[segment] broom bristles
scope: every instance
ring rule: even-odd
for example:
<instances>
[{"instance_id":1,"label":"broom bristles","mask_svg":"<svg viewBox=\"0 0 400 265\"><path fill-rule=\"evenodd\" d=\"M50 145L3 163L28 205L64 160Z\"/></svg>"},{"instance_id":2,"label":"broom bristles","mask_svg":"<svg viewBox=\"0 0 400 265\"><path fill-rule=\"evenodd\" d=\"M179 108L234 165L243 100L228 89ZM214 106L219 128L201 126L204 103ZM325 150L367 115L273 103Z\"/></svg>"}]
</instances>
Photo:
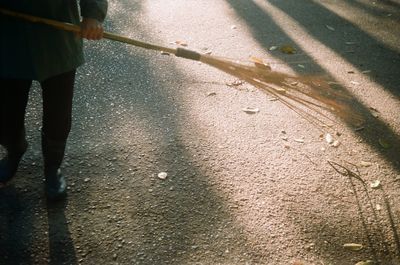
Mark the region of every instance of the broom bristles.
<instances>
[{"instance_id":1,"label":"broom bristles","mask_svg":"<svg viewBox=\"0 0 400 265\"><path fill-rule=\"evenodd\" d=\"M351 103L352 97L344 91L333 87L326 81L320 77L310 76L304 76L298 77L270 70L266 67L261 67L256 64L251 65L220 57L202 55L200 61L214 67L238 78L260 89L281 102L286 106L314 125L320 128L332 126L331 122L336 123L335 119L329 113L333 114L351 123L358 123L362 122L362 117L351 108Z\"/></svg>"}]
</instances>

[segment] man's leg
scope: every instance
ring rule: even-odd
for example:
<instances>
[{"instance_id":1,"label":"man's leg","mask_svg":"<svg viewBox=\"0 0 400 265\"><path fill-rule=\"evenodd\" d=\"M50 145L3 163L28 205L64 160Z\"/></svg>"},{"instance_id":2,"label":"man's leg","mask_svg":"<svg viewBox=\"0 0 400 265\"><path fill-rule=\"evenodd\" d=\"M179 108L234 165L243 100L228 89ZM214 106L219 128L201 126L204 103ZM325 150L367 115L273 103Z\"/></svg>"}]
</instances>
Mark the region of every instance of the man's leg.
<instances>
[{"instance_id":1,"label":"man's leg","mask_svg":"<svg viewBox=\"0 0 400 265\"><path fill-rule=\"evenodd\" d=\"M60 169L64 156L66 143L71 127L72 102L73 98L73 92L75 77L75 71L71 71L57 76L52 77L42 82L43 112L42 143L42 149L44 161L44 173L46 181L46 194L49 199L58 199L63 198L66 194L66 182L64 177L61 173Z\"/></svg>"}]
</instances>

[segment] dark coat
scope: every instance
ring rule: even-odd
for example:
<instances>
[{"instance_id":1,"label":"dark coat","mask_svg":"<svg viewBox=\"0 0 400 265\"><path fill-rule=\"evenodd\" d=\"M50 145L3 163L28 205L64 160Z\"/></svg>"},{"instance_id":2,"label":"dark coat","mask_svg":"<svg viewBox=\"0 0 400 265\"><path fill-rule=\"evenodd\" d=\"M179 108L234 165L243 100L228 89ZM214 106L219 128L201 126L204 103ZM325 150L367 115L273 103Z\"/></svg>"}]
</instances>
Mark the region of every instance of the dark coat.
<instances>
[{"instance_id":1,"label":"dark coat","mask_svg":"<svg viewBox=\"0 0 400 265\"><path fill-rule=\"evenodd\" d=\"M27 22L13 18L0 15L0 78L28 79L42 81L50 77L75 69L84 62L82 47L82 39L73 33L60 30L54 29L49 26L36 24ZM74 24L79 25L80 19L77 0L0 0L0 7L15 11ZM107 0L80 0L79 2L82 17L94 18L102 22L106 16L107 8Z\"/></svg>"}]
</instances>

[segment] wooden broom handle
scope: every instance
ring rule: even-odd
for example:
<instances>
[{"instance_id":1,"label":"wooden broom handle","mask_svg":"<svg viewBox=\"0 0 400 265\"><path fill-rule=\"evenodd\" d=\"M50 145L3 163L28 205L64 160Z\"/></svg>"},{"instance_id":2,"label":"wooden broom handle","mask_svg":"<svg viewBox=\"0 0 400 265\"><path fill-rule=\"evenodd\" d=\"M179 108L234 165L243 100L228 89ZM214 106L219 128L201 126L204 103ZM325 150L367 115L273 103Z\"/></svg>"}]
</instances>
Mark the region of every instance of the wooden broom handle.
<instances>
[{"instance_id":1,"label":"wooden broom handle","mask_svg":"<svg viewBox=\"0 0 400 265\"><path fill-rule=\"evenodd\" d=\"M181 51L184 49L175 49L144 42L108 32L104 32L103 35L104 38L140 47L147 49L160 51L172 54L189 59L194 59L188 57L193 57L193 54L184 56L185 52L192 53L198 53L187 50ZM58 21L50 19L38 17L9 10L0 8L0 14L14 17L35 23L44 24L51 26L58 29L77 33L81 33L81 28L74 24L63 22Z\"/></svg>"}]
</instances>

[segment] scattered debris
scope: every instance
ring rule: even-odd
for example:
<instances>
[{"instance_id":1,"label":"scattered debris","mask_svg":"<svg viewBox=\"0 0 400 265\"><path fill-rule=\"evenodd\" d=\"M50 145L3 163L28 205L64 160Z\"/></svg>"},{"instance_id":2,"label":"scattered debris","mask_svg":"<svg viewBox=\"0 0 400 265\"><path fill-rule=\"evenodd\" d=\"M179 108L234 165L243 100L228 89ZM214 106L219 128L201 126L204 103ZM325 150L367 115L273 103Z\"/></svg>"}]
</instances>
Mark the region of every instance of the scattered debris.
<instances>
[{"instance_id":1,"label":"scattered debris","mask_svg":"<svg viewBox=\"0 0 400 265\"><path fill-rule=\"evenodd\" d=\"M232 87L236 87L240 86L244 84L244 81L242 80L236 80L230 83L226 83L226 85Z\"/></svg>"},{"instance_id":2,"label":"scattered debris","mask_svg":"<svg viewBox=\"0 0 400 265\"><path fill-rule=\"evenodd\" d=\"M293 47L289 45L284 45L280 47L280 51L283 53L288 54L294 54L296 53L296 49Z\"/></svg>"},{"instance_id":3,"label":"scattered debris","mask_svg":"<svg viewBox=\"0 0 400 265\"><path fill-rule=\"evenodd\" d=\"M331 145L333 147L339 147L341 143L340 141L336 140L335 139Z\"/></svg>"},{"instance_id":4,"label":"scattered debris","mask_svg":"<svg viewBox=\"0 0 400 265\"><path fill-rule=\"evenodd\" d=\"M243 108L242 111L248 114L255 114L259 112L260 110L257 108L252 108L246 107L248 108Z\"/></svg>"},{"instance_id":5,"label":"scattered debris","mask_svg":"<svg viewBox=\"0 0 400 265\"><path fill-rule=\"evenodd\" d=\"M373 163L371 162L366 161L362 161L361 160L360 165L364 167L369 167L373 165Z\"/></svg>"},{"instance_id":6,"label":"scattered debris","mask_svg":"<svg viewBox=\"0 0 400 265\"><path fill-rule=\"evenodd\" d=\"M335 28L329 25L326 25L326 28L332 31L335 31Z\"/></svg>"},{"instance_id":7,"label":"scattered debris","mask_svg":"<svg viewBox=\"0 0 400 265\"><path fill-rule=\"evenodd\" d=\"M163 180L167 178L167 173L165 172L161 172L158 174L158 178L160 179L164 179Z\"/></svg>"},{"instance_id":8,"label":"scattered debris","mask_svg":"<svg viewBox=\"0 0 400 265\"><path fill-rule=\"evenodd\" d=\"M363 245L355 243L347 243L343 245L344 248L354 251L358 251L362 249L363 249Z\"/></svg>"},{"instance_id":9,"label":"scattered debris","mask_svg":"<svg viewBox=\"0 0 400 265\"><path fill-rule=\"evenodd\" d=\"M374 189L377 189L381 187L381 182L378 180L376 180L370 183L370 187Z\"/></svg>"},{"instance_id":10,"label":"scattered debris","mask_svg":"<svg viewBox=\"0 0 400 265\"><path fill-rule=\"evenodd\" d=\"M328 144L332 144L334 141L334 140L331 134L327 133L325 136L325 140Z\"/></svg>"}]
</instances>

